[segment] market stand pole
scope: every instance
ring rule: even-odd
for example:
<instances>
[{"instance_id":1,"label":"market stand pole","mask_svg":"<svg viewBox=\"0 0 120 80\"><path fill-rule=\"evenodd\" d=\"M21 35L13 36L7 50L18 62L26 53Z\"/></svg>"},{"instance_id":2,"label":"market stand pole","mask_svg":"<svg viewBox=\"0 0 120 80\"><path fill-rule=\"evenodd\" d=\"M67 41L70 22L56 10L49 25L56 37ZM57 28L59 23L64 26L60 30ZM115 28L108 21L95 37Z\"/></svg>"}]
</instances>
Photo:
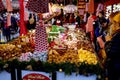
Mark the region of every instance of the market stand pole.
<instances>
[{"instance_id":1,"label":"market stand pole","mask_svg":"<svg viewBox=\"0 0 120 80\"><path fill-rule=\"evenodd\" d=\"M24 0L19 0L20 10L20 36L26 35L27 34L27 30L25 25L24 16ZM21 68L17 68L16 70L18 71L16 73L17 75L17 80L22 80L22 75ZM12 79L12 80L16 80L16 79Z\"/></svg>"},{"instance_id":2,"label":"market stand pole","mask_svg":"<svg viewBox=\"0 0 120 80\"><path fill-rule=\"evenodd\" d=\"M24 0L19 0L20 10L20 36L26 35L27 33L27 31L24 20Z\"/></svg>"}]
</instances>

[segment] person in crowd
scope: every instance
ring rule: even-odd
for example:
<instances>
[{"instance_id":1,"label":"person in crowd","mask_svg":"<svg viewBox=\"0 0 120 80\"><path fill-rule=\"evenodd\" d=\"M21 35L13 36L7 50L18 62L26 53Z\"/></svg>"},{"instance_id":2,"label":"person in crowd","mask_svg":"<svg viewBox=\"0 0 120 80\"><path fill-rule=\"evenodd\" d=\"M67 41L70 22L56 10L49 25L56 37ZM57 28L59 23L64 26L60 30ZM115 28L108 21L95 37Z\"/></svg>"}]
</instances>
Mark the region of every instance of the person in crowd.
<instances>
[{"instance_id":1,"label":"person in crowd","mask_svg":"<svg viewBox=\"0 0 120 80\"><path fill-rule=\"evenodd\" d=\"M80 28L80 19L79 12L76 13L76 18L75 19L77 23L79 28Z\"/></svg>"},{"instance_id":2,"label":"person in crowd","mask_svg":"<svg viewBox=\"0 0 120 80\"><path fill-rule=\"evenodd\" d=\"M64 17L63 23L64 22L65 23L69 23L69 16L70 16L67 12Z\"/></svg>"},{"instance_id":3,"label":"person in crowd","mask_svg":"<svg viewBox=\"0 0 120 80\"><path fill-rule=\"evenodd\" d=\"M104 16L104 12L102 11L98 13L100 14L96 17L98 18L93 21L94 31L94 44L96 53L98 54L100 49L102 49L104 46L105 38L107 31L108 26L108 22ZM100 37L101 36L103 37Z\"/></svg>"},{"instance_id":4,"label":"person in crowd","mask_svg":"<svg viewBox=\"0 0 120 80\"><path fill-rule=\"evenodd\" d=\"M28 30L35 29L36 23L36 19L35 14L30 13L29 18L27 25Z\"/></svg>"},{"instance_id":5,"label":"person in crowd","mask_svg":"<svg viewBox=\"0 0 120 80\"><path fill-rule=\"evenodd\" d=\"M97 17L98 17L98 20L100 24L104 21L102 20L105 20L106 19L104 15L104 11L100 11Z\"/></svg>"},{"instance_id":6,"label":"person in crowd","mask_svg":"<svg viewBox=\"0 0 120 80\"><path fill-rule=\"evenodd\" d=\"M94 36L95 34L94 39L94 46L96 53L98 56L100 62L103 67L104 67L104 65L106 58L106 54L104 49L105 41L106 43L105 37L107 33L108 23L106 19L103 19L103 22L102 20L100 25L100 22L96 21L95 25L94 23L94 30L95 28L94 32Z\"/></svg>"},{"instance_id":7,"label":"person in crowd","mask_svg":"<svg viewBox=\"0 0 120 80\"><path fill-rule=\"evenodd\" d=\"M3 18L4 17L0 16L0 42L1 42L3 35L3 31L4 23Z\"/></svg>"},{"instance_id":8,"label":"person in crowd","mask_svg":"<svg viewBox=\"0 0 120 80\"><path fill-rule=\"evenodd\" d=\"M74 14L71 13L69 19L69 23L71 24L75 23Z\"/></svg>"},{"instance_id":9,"label":"person in crowd","mask_svg":"<svg viewBox=\"0 0 120 80\"><path fill-rule=\"evenodd\" d=\"M114 26L116 23L113 19L114 16L118 13L120 12L114 12L110 14L109 17L109 23L110 21L107 33L106 40L107 41L111 40L112 33L115 31L113 31L115 27Z\"/></svg>"},{"instance_id":10,"label":"person in crowd","mask_svg":"<svg viewBox=\"0 0 120 80\"><path fill-rule=\"evenodd\" d=\"M86 10L84 13L84 18L83 19L85 24L87 22L88 18L90 15Z\"/></svg>"},{"instance_id":11,"label":"person in crowd","mask_svg":"<svg viewBox=\"0 0 120 80\"><path fill-rule=\"evenodd\" d=\"M106 66L108 73L107 71L108 75L108 80L120 80L120 12L114 15L116 16L113 17L114 25L113 23L114 27L113 25L114 28L112 28L112 33L111 40L107 41L105 44L105 51L107 55Z\"/></svg>"},{"instance_id":12,"label":"person in crowd","mask_svg":"<svg viewBox=\"0 0 120 80\"><path fill-rule=\"evenodd\" d=\"M60 22L61 27L63 25L63 21L64 13L62 8L59 16L59 17L61 24Z\"/></svg>"},{"instance_id":13,"label":"person in crowd","mask_svg":"<svg viewBox=\"0 0 120 80\"><path fill-rule=\"evenodd\" d=\"M106 19L102 19L101 22L97 22L97 23L94 33L95 31L96 42L97 40L97 47L96 45L97 49L96 52L99 53L100 49L103 49L104 47L104 43L106 42L105 37L107 33L108 23Z\"/></svg>"},{"instance_id":14,"label":"person in crowd","mask_svg":"<svg viewBox=\"0 0 120 80\"><path fill-rule=\"evenodd\" d=\"M7 43L9 41L10 41L11 38L9 37L11 37L10 34L11 20L10 22L11 16L10 12L9 14L8 12L7 17L4 17L4 23L3 34L6 38ZM7 22L8 20L9 22L10 23Z\"/></svg>"},{"instance_id":15,"label":"person in crowd","mask_svg":"<svg viewBox=\"0 0 120 80\"><path fill-rule=\"evenodd\" d=\"M93 23L95 20L96 19L92 13L91 13L89 17L88 18L86 26L86 33L91 42L93 42L94 38L94 30Z\"/></svg>"},{"instance_id":16,"label":"person in crowd","mask_svg":"<svg viewBox=\"0 0 120 80\"><path fill-rule=\"evenodd\" d=\"M18 29L17 21L16 20L13 14L11 16L11 29L10 27L11 32L16 33Z\"/></svg>"},{"instance_id":17,"label":"person in crowd","mask_svg":"<svg viewBox=\"0 0 120 80\"><path fill-rule=\"evenodd\" d=\"M2 29L4 25L3 17L1 15L0 17L0 29Z\"/></svg>"},{"instance_id":18,"label":"person in crowd","mask_svg":"<svg viewBox=\"0 0 120 80\"><path fill-rule=\"evenodd\" d=\"M100 27L100 24L97 19L94 21L93 21L94 33L94 40L93 41L95 50L98 54L98 48L97 37L95 31L96 33L96 29Z\"/></svg>"}]
</instances>

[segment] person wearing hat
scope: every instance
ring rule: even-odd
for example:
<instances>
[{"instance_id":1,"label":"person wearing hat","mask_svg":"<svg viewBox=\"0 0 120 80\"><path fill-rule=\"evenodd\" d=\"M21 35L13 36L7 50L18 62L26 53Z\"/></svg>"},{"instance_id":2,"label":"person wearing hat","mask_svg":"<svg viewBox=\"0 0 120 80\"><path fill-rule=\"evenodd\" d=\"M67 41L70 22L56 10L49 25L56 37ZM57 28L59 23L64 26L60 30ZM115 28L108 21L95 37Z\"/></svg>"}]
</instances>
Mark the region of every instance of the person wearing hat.
<instances>
[{"instance_id":1,"label":"person wearing hat","mask_svg":"<svg viewBox=\"0 0 120 80\"><path fill-rule=\"evenodd\" d=\"M118 12L113 18L114 23L115 21L114 25L114 29L113 27L112 30L111 40L106 42L105 45L105 51L107 55L106 63L106 67L108 72L107 71L108 75L108 80L120 80L120 12Z\"/></svg>"}]
</instances>

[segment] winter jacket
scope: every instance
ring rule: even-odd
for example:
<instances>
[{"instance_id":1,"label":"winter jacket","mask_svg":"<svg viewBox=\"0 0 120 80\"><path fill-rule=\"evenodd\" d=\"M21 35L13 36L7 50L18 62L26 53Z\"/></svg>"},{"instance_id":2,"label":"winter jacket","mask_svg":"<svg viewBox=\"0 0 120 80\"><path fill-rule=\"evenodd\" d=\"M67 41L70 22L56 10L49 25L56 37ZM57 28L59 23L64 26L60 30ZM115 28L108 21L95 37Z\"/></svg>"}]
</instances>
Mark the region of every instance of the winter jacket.
<instances>
[{"instance_id":1,"label":"winter jacket","mask_svg":"<svg viewBox=\"0 0 120 80\"><path fill-rule=\"evenodd\" d=\"M120 30L118 30L113 36L111 40L112 41L106 42L105 47L105 52L106 50L108 64L111 64L107 66L109 67L113 67L110 69L114 69L114 71L116 71L120 72Z\"/></svg>"}]
</instances>

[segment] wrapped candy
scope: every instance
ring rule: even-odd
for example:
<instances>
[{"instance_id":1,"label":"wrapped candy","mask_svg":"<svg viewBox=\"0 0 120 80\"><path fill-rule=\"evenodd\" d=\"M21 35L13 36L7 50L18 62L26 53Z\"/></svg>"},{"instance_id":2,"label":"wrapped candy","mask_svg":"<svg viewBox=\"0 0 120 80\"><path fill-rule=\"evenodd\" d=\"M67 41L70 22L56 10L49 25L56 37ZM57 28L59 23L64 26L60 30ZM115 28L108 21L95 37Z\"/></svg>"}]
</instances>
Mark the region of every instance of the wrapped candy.
<instances>
[{"instance_id":1,"label":"wrapped candy","mask_svg":"<svg viewBox=\"0 0 120 80\"><path fill-rule=\"evenodd\" d=\"M58 32L58 29L56 25L53 25L52 28L52 32Z\"/></svg>"},{"instance_id":2,"label":"wrapped candy","mask_svg":"<svg viewBox=\"0 0 120 80\"><path fill-rule=\"evenodd\" d=\"M86 62L84 63L96 65L98 62L97 56L93 53L89 51L85 50L81 48L81 49L78 50L79 60L81 62Z\"/></svg>"},{"instance_id":3,"label":"wrapped candy","mask_svg":"<svg viewBox=\"0 0 120 80\"><path fill-rule=\"evenodd\" d=\"M22 54L19 58L20 61L30 61L32 57L32 53L30 52L25 52L27 53L22 53Z\"/></svg>"},{"instance_id":4,"label":"wrapped candy","mask_svg":"<svg viewBox=\"0 0 120 80\"><path fill-rule=\"evenodd\" d=\"M20 61L30 61L32 59L36 60L36 61L40 60L41 61L46 61L47 59L47 52L49 51L46 51L42 52L34 52L33 54L30 52L22 53L20 57L19 58Z\"/></svg>"},{"instance_id":5,"label":"wrapped candy","mask_svg":"<svg viewBox=\"0 0 120 80\"><path fill-rule=\"evenodd\" d=\"M32 57L33 59L43 61L45 62L47 59L47 55L48 51L40 52L36 52L38 51L34 52L33 56Z\"/></svg>"}]
</instances>

